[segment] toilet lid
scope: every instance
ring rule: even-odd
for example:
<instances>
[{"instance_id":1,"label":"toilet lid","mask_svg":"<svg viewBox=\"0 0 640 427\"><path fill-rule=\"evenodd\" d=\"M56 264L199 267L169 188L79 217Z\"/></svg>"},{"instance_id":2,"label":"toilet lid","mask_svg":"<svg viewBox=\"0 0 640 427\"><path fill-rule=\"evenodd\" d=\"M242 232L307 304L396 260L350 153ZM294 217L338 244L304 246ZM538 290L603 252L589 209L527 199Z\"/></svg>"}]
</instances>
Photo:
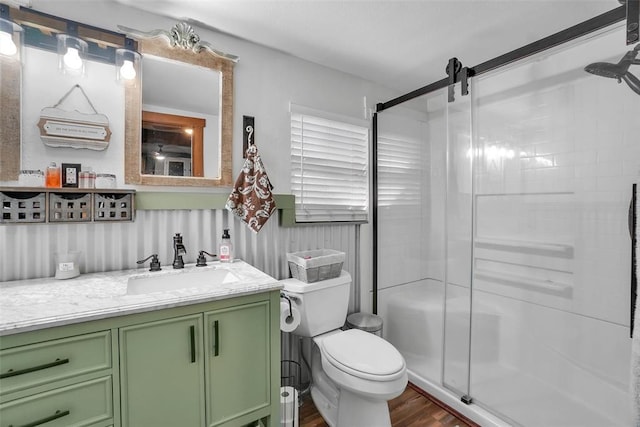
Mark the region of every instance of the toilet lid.
<instances>
[{"instance_id":1,"label":"toilet lid","mask_svg":"<svg viewBox=\"0 0 640 427\"><path fill-rule=\"evenodd\" d=\"M339 369L346 372L359 377L383 380L391 380L404 372L405 362L401 354L388 342L376 335L355 329L351 329L328 337L321 342L321 349L326 360Z\"/></svg>"}]
</instances>

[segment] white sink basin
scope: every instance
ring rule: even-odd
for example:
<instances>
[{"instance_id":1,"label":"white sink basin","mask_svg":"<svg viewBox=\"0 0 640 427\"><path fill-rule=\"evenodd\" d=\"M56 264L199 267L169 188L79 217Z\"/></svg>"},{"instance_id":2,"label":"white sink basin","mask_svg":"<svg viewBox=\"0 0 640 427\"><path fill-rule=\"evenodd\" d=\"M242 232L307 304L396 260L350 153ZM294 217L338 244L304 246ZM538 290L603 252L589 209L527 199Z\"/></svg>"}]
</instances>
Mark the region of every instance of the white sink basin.
<instances>
[{"instance_id":1,"label":"white sink basin","mask_svg":"<svg viewBox=\"0 0 640 427\"><path fill-rule=\"evenodd\" d=\"M235 283L240 280L237 276L227 269L217 269L207 268L203 270L194 269L180 270L171 270L164 272L153 272L142 275L129 277L127 285L127 294L142 294L156 292L165 292L178 289L193 288L201 288L205 287L214 288L220 287Z\"/></svg>"}]
</instances>

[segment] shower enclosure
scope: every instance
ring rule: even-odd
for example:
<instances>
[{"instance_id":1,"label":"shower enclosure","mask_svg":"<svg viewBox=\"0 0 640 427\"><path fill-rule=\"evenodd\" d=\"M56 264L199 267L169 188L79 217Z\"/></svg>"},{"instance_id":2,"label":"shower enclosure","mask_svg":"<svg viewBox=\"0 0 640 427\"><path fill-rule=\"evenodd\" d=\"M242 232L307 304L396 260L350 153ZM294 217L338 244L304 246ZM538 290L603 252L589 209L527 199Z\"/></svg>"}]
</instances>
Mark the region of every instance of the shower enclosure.
<instances>
[{"instance_id":1,"label":"shower enclosure","mask_svg":"<svg viewBox=\"0 0 640 427\"><path fill-rule=\"evenodd\" d=\"M615 62L628 51L622 25L612 26L470 79L468 96L462 96L460 83L400 102L376 113L376 285L374 289L377 312L384 318L384 336L401 351L407 362L411 381L484 426L494 425L555 426L627 426L631 424L629 387L631 346L630 331L631 242L627 218L633 183L640 181L640 97L626 85L584 72L585 65L600 61Z\"/></svg>"}]
</instances>

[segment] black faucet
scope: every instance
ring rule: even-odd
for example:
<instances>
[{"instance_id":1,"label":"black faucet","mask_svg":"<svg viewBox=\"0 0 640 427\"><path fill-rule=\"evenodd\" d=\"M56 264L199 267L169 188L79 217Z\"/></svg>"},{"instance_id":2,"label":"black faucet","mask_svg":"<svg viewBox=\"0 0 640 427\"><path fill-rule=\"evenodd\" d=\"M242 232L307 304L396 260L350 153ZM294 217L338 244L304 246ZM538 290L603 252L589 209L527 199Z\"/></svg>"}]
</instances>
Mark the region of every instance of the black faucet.
<instances>
[{"instance_id":1,"label":"black faucet","mask_svg":"<svg viewBox=\"0 0 640 427\"><path fill-rule=\"evenodd\" d=\"M173 238L174 259L173 264L173 269L179 269L184 268L184 262L181 256L186 254L186 249L182 241L182 236L178 232Z\"/></svg>"},{"instance_id":2,"label":"black faucet","mask_svg":"<svg viewBox=\"0 0 640 427\"><path fill-rule=\"evenodd\" d=\"M159 261L158 256L157 254L154 254L142 260L137 261L138 264L142 264L147 261L147 260L152 259L150 265L150 270L148 271L160 271L161 269L161 265Z\"/></svg>"},{"instance_id":3,"label":"black faucet","mask_svg":"<svg viewBox=\"0 0 640 427\"><path fill-rule=\"evenodd\" d=\"M216 254L212 254L203 250L201 250L197 259L196 267L200 267L207 266L205 254L213 258L217 257L217 255Z\"/></svg>"}]
</instances>

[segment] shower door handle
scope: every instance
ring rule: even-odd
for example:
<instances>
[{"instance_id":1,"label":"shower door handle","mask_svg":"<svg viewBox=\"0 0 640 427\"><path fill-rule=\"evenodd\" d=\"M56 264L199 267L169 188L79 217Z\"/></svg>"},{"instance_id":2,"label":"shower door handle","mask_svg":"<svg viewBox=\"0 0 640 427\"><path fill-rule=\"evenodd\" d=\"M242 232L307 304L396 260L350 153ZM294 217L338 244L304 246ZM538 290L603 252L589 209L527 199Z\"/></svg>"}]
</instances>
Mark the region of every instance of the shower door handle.
<instances>
[{"instance_id":1,"label":"shower door handle","mask_svg":"<svg viewBox=\"0 0 640 427\"><path fill-rule=\"evenodd\" d=\"M629 206L628 213L628 228L631 240L634 241L635 237L636 215L635 214L636 196L637 184L632 184L632 195Z\"/></svg>"},{"instance_id":2,"label":"shower door handle","mask_svg":"<svg viewBox=\"0 0 640 427\"><path fill-rule=\"evenodd\" d=\"M636 272L637 258L636 248L637 244L636 238L637 216L636 208L637 188L637 184L633 184L632 189L632 195L628 213L628 223L631 240L631 284L630 307L630 337L632 338L634 333L635 311L637 296L637 276Z\"/></svg>"}]
</instances>

